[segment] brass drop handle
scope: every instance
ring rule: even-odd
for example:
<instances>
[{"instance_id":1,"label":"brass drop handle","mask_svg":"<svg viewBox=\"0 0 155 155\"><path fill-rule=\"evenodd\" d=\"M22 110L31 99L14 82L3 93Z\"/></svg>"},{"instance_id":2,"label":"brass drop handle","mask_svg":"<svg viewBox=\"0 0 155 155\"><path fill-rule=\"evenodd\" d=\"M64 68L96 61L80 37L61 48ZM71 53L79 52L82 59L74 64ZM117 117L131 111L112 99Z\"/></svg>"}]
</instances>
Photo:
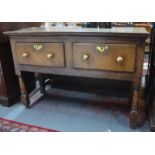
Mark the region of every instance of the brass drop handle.
<instances>
[{"instance_id":1,"label":"brass drop handle","mask_svg":"<svg viewBox=\"0 0 155 155\"><path fill-rule=\"evenodd\" d=\"M89 59L89 55L88 54L84 54L83 57L84 62L85 61Z\"/></svg>"},{"instance_id":2,"label":"brass drop handle","mask_svg":"<svg viewBox=\"0 0 155 155\"><path fill-rule=\"evenodd\" d=\"M55 54L50 53L46 55L47 59L52 59L54 55Z\"/></svg>"},{"instance_id":3,"label":"brass drop handle","mask_svg":"<svg viewBox=\"0 0 155 155\"><path fill-rule=\"evenodd\" d=\"M96 46L97 51L101 53L105 52L106 50L107 52L109 48L106 44L105 46Z\"/></svg>"},{"instance_id":4,"label":"brass drop handle","mask_svg":"<svg viewBox=\"0 0 155 155\"><path fill-rule=\"evenodd\" d=\"M43 45L41 44L34 44L33 47L34 50L39 51L43 49Z\"/></svg>"},{"instance_id":5,"label":"brass drop handle","mask_svg":"<svg viewBox=\"0 0 155 155\"><path fill-rule=\"evenodd\" d=\"M22 54L23 58L27 58L29 55L29 53L24 53Z\"/></svg>"},{"instance_id":6,"label":"brass drop handle","mask_svg":"<svg viewBox=\"0 0 155 155\"><path fill-rule=\"evenodd\" d=\"M123 62L124 58L120 56L118 57L117 57L116 61L119 63Z\"/></svg>"}]
</instances>

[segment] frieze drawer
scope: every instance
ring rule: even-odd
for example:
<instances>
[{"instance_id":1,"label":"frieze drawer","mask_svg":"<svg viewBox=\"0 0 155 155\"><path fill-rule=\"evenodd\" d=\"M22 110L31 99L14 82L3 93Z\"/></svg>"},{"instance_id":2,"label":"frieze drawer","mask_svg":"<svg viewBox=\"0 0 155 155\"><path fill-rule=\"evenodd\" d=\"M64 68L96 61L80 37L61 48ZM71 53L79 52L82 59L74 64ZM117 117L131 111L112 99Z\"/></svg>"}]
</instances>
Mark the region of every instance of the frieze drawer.
<instances>
[{"instance_id":1,"label":"frieze drawer","mask_svg":"<svg viewBox=\"0 0 155 155\"><path fill-rule=\"evenodd\" d=\"M64 55L64 44L62 43L16 43L16 48L18 60L19 64L26 64L33 65L48 66L59 67L63 67L65 66Z\"/></svg>"},{"instance_id":2,"label":"frieze drawer","mask_svg":"<svg viewBox=\"0 0 155 155\"><path fill-rule=\"evenodd\" d=\"M130 72L134 72L135 68L136 47L135 45L107 44L87 43L74 43L73 46L73 52L74 68L89 69L99 70L116 71Z\"/></svg>"}]
</instances>

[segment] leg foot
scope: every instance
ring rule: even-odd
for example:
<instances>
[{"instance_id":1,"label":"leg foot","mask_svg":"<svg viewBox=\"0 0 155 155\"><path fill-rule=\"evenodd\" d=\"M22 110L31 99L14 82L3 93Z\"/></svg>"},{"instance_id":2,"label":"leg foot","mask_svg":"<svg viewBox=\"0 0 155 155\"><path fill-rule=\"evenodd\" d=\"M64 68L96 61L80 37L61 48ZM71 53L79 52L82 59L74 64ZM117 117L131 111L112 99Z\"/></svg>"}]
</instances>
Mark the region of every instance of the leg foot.
<instances>
[{"instance_id":1,"label":"leg foot","mask_svg":"<svg viewBox=\"0 0 155 155\"><path fill-rule=\"evenodd\" d=\"M29 107L30 103L28 94L26 93L22 93L21 96L21 100L22 104L23 104L27 107Z\"/></svg>"},{"instance_id":2,"label":"leg foot","mask_svg":"<svg viewBox=\"0 0 155 155\"><path fill-rule=\"evenodd\" d=\"M137 124L138 113L137 110L131 110L130 115L130 127L132 128L136 128Z\"/></svg>"}]
</instances>

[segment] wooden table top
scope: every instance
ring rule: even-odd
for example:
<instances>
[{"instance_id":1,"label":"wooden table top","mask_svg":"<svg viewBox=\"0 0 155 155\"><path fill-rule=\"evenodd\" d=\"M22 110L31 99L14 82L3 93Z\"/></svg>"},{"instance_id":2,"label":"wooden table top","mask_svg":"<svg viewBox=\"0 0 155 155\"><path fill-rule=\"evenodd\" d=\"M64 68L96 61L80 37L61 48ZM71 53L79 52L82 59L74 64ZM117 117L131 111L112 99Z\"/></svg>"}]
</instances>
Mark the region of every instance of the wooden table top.
<instances>
[{"instance_id":1,"label":"wooden table top","mask_svg":"<svg viewBox=\"0 0 155 155\"><path fill-rule=\"evenodd\" d=\"M144 28L138 27L121 27L103 28L84 28L80 27L74 28L66 28L68 27L63 28L59 28L53 27L49 29L48 30L43 27L30 27L32 28L27 28L14 31L8 31L3 33L10 36L17 35L52 35L87 35L98 35L96 36L119 35L117 34L122 35L143 36L145 37L149 35L150 33Z\"/></svg>"}]
</instances>

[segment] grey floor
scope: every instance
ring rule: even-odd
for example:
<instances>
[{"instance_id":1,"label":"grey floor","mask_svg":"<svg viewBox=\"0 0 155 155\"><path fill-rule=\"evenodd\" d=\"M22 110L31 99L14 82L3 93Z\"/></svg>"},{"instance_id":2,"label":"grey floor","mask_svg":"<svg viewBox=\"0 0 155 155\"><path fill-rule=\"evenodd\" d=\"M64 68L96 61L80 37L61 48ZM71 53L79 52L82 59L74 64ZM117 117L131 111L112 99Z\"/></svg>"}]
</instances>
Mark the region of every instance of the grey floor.
<instances>
[{"instance_id":1,"label":"grey floor","mask_svg":"<svg viewBox=\"0 0 155 155\"><path fill-rule=\"evenodd\" d=\"M106 132L110 131L115 132L140 132L138 131L146 132L150 131L149 121L145 122L144 126L136 129L129 129L129 106L119 106L111 104L99 104L102 102L102 98L98 97L93 94L84 93L82 92L63 90L55 88L48 90L48 95L42 96L39 91L31 98L31 102L34 103L31 108L27 109L22 104L18 103L8 108L0 105L0 117L1 117L21 122L27 123L44 127L61 131L67 131L65 132L72 131L99 131Z\"/></svg>"}]
</instances>

